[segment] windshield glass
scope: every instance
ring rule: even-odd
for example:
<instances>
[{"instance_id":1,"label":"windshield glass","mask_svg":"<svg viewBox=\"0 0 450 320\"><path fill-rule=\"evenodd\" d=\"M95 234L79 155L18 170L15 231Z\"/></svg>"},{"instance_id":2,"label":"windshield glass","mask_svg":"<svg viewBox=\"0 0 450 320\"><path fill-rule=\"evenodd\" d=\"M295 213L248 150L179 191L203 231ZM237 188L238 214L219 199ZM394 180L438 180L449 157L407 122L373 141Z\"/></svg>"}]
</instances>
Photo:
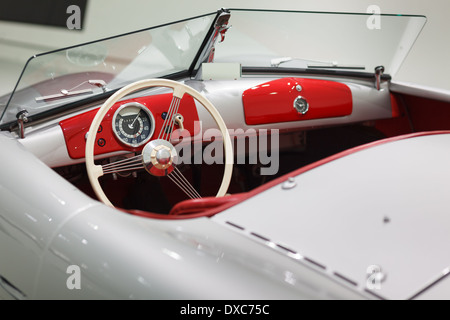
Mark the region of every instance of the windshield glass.
<instances>
[{"instance_id":1,"label":"windshield glass","mask_svg":"<svg viewBox=\"0 0 450 320\"><path fill-rule=\"evenodd\" d=\"M367 73L373 73L376 66L384 66L385 72L392 76L397 72L427 20L424 16L282 11L230 9L231 16L225 28L218 30L218 36L210 38L217 40L214 51L214 62L238 62L244 67L261 67L275 70L294 69L298 71L328 69ZM27 110L29 117L118 88L137 80L167 76L185 71L206 61L193 61L198 57L205 58L205 53L199 54L202 47L209 48L205 39L214 25L217 12L99 41L34 56L27 63L12 95L0 100L0 125L16 121L16 115L23 110Z\"/></svg>"},{"instance_id":2,"label":"windshield glass","mask_svg":"<svg viewBox=\"0 0 450 320\"><path fill-rule=\"evenodd\" d=\"M216 13L187 20L86 44L80 45L34 56L28 60L14 91L9 100L0 101L0 125L16 120L17 113L22 110L27 110L29 117L57 107L112 90L117 89L134 81L149 78L156 78L188 70L199 50L214 20Z\"/></svg>"},{"instance_id":3,"label":"windshield glass","mask_svg":"<svg viewBox=\"0 0 450 320\"><path fill-rule=\"evenodd\" d=\"M424 16L386 15L346 13L302 12L283 11L249 10L232 9L229 23L231 26L227 32L225 41L216 45L215 62L240 62L243 67L263 67L316 69L320 68L339 69L373 73L376 66L384 66L385 72L392 76L397 72L427 20Z\"/></svg>"}]
</instances>

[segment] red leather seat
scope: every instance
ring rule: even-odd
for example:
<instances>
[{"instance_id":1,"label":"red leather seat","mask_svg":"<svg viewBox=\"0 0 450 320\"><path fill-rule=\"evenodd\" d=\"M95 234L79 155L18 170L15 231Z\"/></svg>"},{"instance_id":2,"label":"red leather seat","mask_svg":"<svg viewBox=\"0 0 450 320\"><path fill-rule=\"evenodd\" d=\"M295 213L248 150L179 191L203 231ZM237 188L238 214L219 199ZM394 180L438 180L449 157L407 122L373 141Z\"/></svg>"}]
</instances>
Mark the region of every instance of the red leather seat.
<instances>
[{"instance_id":1,"label":"red leather seat","mask_svg":"<svg viewBox=\"0 0 450 320\"><path fill-rule=\"evenodd\" d=\"M197 199L191 199L185 200L176 204L170 211L169 215L183 215L200 213L220 206L226 204L230 203L235 202L245 195L243 193L239 193L237 194L229 195L222 197L208 197Z\"/></svg>"}]
</instances>

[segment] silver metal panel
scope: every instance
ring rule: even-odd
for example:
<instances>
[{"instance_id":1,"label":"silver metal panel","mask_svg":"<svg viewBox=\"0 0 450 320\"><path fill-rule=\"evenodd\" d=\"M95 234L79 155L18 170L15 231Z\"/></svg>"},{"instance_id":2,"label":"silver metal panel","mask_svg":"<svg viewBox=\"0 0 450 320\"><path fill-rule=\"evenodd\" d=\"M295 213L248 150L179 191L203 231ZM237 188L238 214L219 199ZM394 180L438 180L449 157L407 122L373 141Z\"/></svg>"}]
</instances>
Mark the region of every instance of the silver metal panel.
<instances>
[{"instance_id":1,"label":"silver metal panel","mask_svg":"<svg viewBox=\"0 0 450 320\"><path fill-rule=\"evenodd\" d=\"M358 152L321 166L295 177L295 188L284 188L278 185L213 217L217 223L224 224L259 243L268 244L260 238L268 239L269 243L281 245L324 267L329 275L337 273L356 283L360 291L368 289L369 268L374 265L381 267L386 279L380 283L380 288L371 291L380 296L391 299L408 299L440 277L443 271L450 266L450 252L447 247L450 240L450 198L448 194L450 187L450 134L421 137L388 143ZM227 222L240 226L243 230L231 227ZM450 291L445 295L450 299Z\"/></svg>"},{"instance_id":2,"label":"silver metal panel","mask_svg":"<svg viewBox=\"0 0 450 320\"><path fill-rule=\"evenodd\" d=\"M14 299L11 294L10 294L5 290L1 287L0 288L0 300L14 300Z\"/></svg>"},{"instance_id":3,"label":"silver metal panel","mask_svg":"<svg viewBox=\"0 0 450 320\"><path fill-rule=\"evenodd\" d=\"M447 102L450 102L450 90L436 88L420 85L414 83L400 82L391 82L390 87L390 91L394 92L416 96L431 99Z\"/></svg>"},{"instance_id":4,"label":"silver metal panel","mask_svg":"<svg viewBox=\"0 0 450 320\"><path fill-rule=\"evenodd\" d=\"M423 291L418 293L417 296L413 297L414 300L448 300L449 295L450 291L450 275L449 270L445 270L441 278L437 279L435 282L431 283L429 287L425 288Z\"/></svg>"},{"instance_id":5,"label":"silver metal panel","mask_svg":"<svg viewBox=\"0 0 450 320\"><path fill-rule=\"evenodd\" d=\"M30 134L23 139L17 140L38 158L50 167L66 165L76 163L70 157L68 153L63 133L61 127L58 125L54 125Z\"/></svg>"},{"instance_id":6,"label":"silver metal panel","mask_svg":"<svg viewBox=\"0 0 450 320\"><path fill-rule=\"evenodd\" d=\"M0 161L2 165L0 169L0 276L4 278L28 297L32 295L42 256L45 249L54 235L58 227L72 216L98 203L84 194L62 178L33 155L7 133L1 132L0 137Z\"/></svg>"},{"instance_id":7,"label":"silver metal panel","mask_svg":"<svg viewBox=\"0 0 450 320\"><path fill-rule=\"evenodd\" d=\"M33 298L40 299L230 299L356 299L369 298L336 281L331 280L311 268L306 267L280 253L254 242L219 225L207 218L173 221L153 220L129 215L108 207L102 206L79 214L61 228L46 252L36 294ZM77 265L81 268L80 289L69 290L66 285L69 275L66 268L71 265Z\"/></svg>"}]
</instances>

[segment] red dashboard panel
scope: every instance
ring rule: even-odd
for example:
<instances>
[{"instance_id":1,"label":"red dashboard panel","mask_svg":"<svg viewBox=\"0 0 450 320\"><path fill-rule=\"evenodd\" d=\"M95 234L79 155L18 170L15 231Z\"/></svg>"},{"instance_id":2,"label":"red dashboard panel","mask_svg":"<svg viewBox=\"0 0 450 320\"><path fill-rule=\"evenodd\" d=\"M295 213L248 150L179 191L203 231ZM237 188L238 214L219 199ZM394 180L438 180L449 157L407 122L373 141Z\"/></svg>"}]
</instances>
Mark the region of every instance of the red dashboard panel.
<instances>
[{"instance_id":1,"label":"red dashboard panel","mask_svg":"<svg viewBox=\"0 0 450 320\"><path fill-rule=\"evenodd\" d=\"M243 103L246 123L252 125L307 120L334 117L340 117L352 114L352 94L350 89L347 85L337 82L324 80L301 78L282 78L259 85L246 90L243 94ZM309 105L307 111L303 114L294 108L294 102L298 97Z\"/></svg>"},{"instance_id":2,"label":"red dashboard panel","mask_svg":"<svg viewBox=\"0 0 450 320\"><path fill-rule=\"evenodd\" d=\"M124 150L131 151L140 151L144 146L133 148L119 142L114 133L112 127L113 116L116 110L122 105L131 102L137 102L147 107L151 112L155 120L155 129L152 140L157 137L162 127L164 121L162 117L163 113L168 111L172 98L172 93L155 95L122 101L115 104L108 112L104 118L98 131L96 138L97 142L94 148L94 154L101 154ZM59 123L62 128L68 152L71 158L77 159L85 157L85 138L93 119L99 109L95 109L62 121ZM199 130L194 126L194 122L199 120L197 111L194 100L190 95L185 94L181 101L178 113L182 114L184 118L184 129L188 131L192 136L198 133L194 129Z\"/></svg>"}]
</instances>

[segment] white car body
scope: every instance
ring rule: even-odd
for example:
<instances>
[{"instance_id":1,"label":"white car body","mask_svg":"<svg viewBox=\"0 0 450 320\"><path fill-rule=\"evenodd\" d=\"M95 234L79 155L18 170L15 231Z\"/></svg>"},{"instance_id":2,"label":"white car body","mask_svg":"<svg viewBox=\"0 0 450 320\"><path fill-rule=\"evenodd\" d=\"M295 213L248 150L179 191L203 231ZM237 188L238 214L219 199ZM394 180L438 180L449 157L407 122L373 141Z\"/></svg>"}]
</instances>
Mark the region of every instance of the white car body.
<instances>
[{"instance_id":1,"label":"white car body","mask_svg":"<svg viewBox=\"0 0 450 320\"><path fill-rule=\"evenodd\" d=\"M83 191L77 179L66 179L62 170L84 166L84 158L73 158L68 150L64 122L102 106L100 99L42 118L38 109L24 125L23 132L12 122L3 121L0 138L0 299L116 299L259 300L282 299L450 299L450 254L446 247L450 239L450 168L450 123L442 128L438 113L430 114L428 123L440 123L434 128L401 131L368 142L346 143L343 149L296 168L270 181L245 190L230 201L180 216L169 216L140 208L132 209L107 206ZM388 121L396 128L403 128L395 119L407 119L405 112L397 113L394 95L411 103L411 111L424 101L442 111L442 117L450 115L450 93L391 81L381 77L378 89L374 74L326 73L264 72L244 69L244 65L240 79L222 79L223 72L216 72L217 79L203 79L201 74L180 77L176 80L196 90L213 104L236 139L242 138L235 130L278 130L281 152L304 148L303 133L357 125L365 130ZM345 85L352 99L352 112L344 116L251 125L246 120L246 102L242 98L250 89L292 76L303 79L322 80ZM203 126L203 133L215 123L198 102L195 107ZM148 89L133 95L137 99L147 95L165 94L167 90ZM10 102L9 107L5 106L3 116L16 115L15 104ZM110 158L123 153L112 152L96 158ZM27 93L31 105L37 89ZM229 56L225 55L222 63L230 63ZM224 44L232 34L227 33Z\"/></svg>"}]
</instances>

